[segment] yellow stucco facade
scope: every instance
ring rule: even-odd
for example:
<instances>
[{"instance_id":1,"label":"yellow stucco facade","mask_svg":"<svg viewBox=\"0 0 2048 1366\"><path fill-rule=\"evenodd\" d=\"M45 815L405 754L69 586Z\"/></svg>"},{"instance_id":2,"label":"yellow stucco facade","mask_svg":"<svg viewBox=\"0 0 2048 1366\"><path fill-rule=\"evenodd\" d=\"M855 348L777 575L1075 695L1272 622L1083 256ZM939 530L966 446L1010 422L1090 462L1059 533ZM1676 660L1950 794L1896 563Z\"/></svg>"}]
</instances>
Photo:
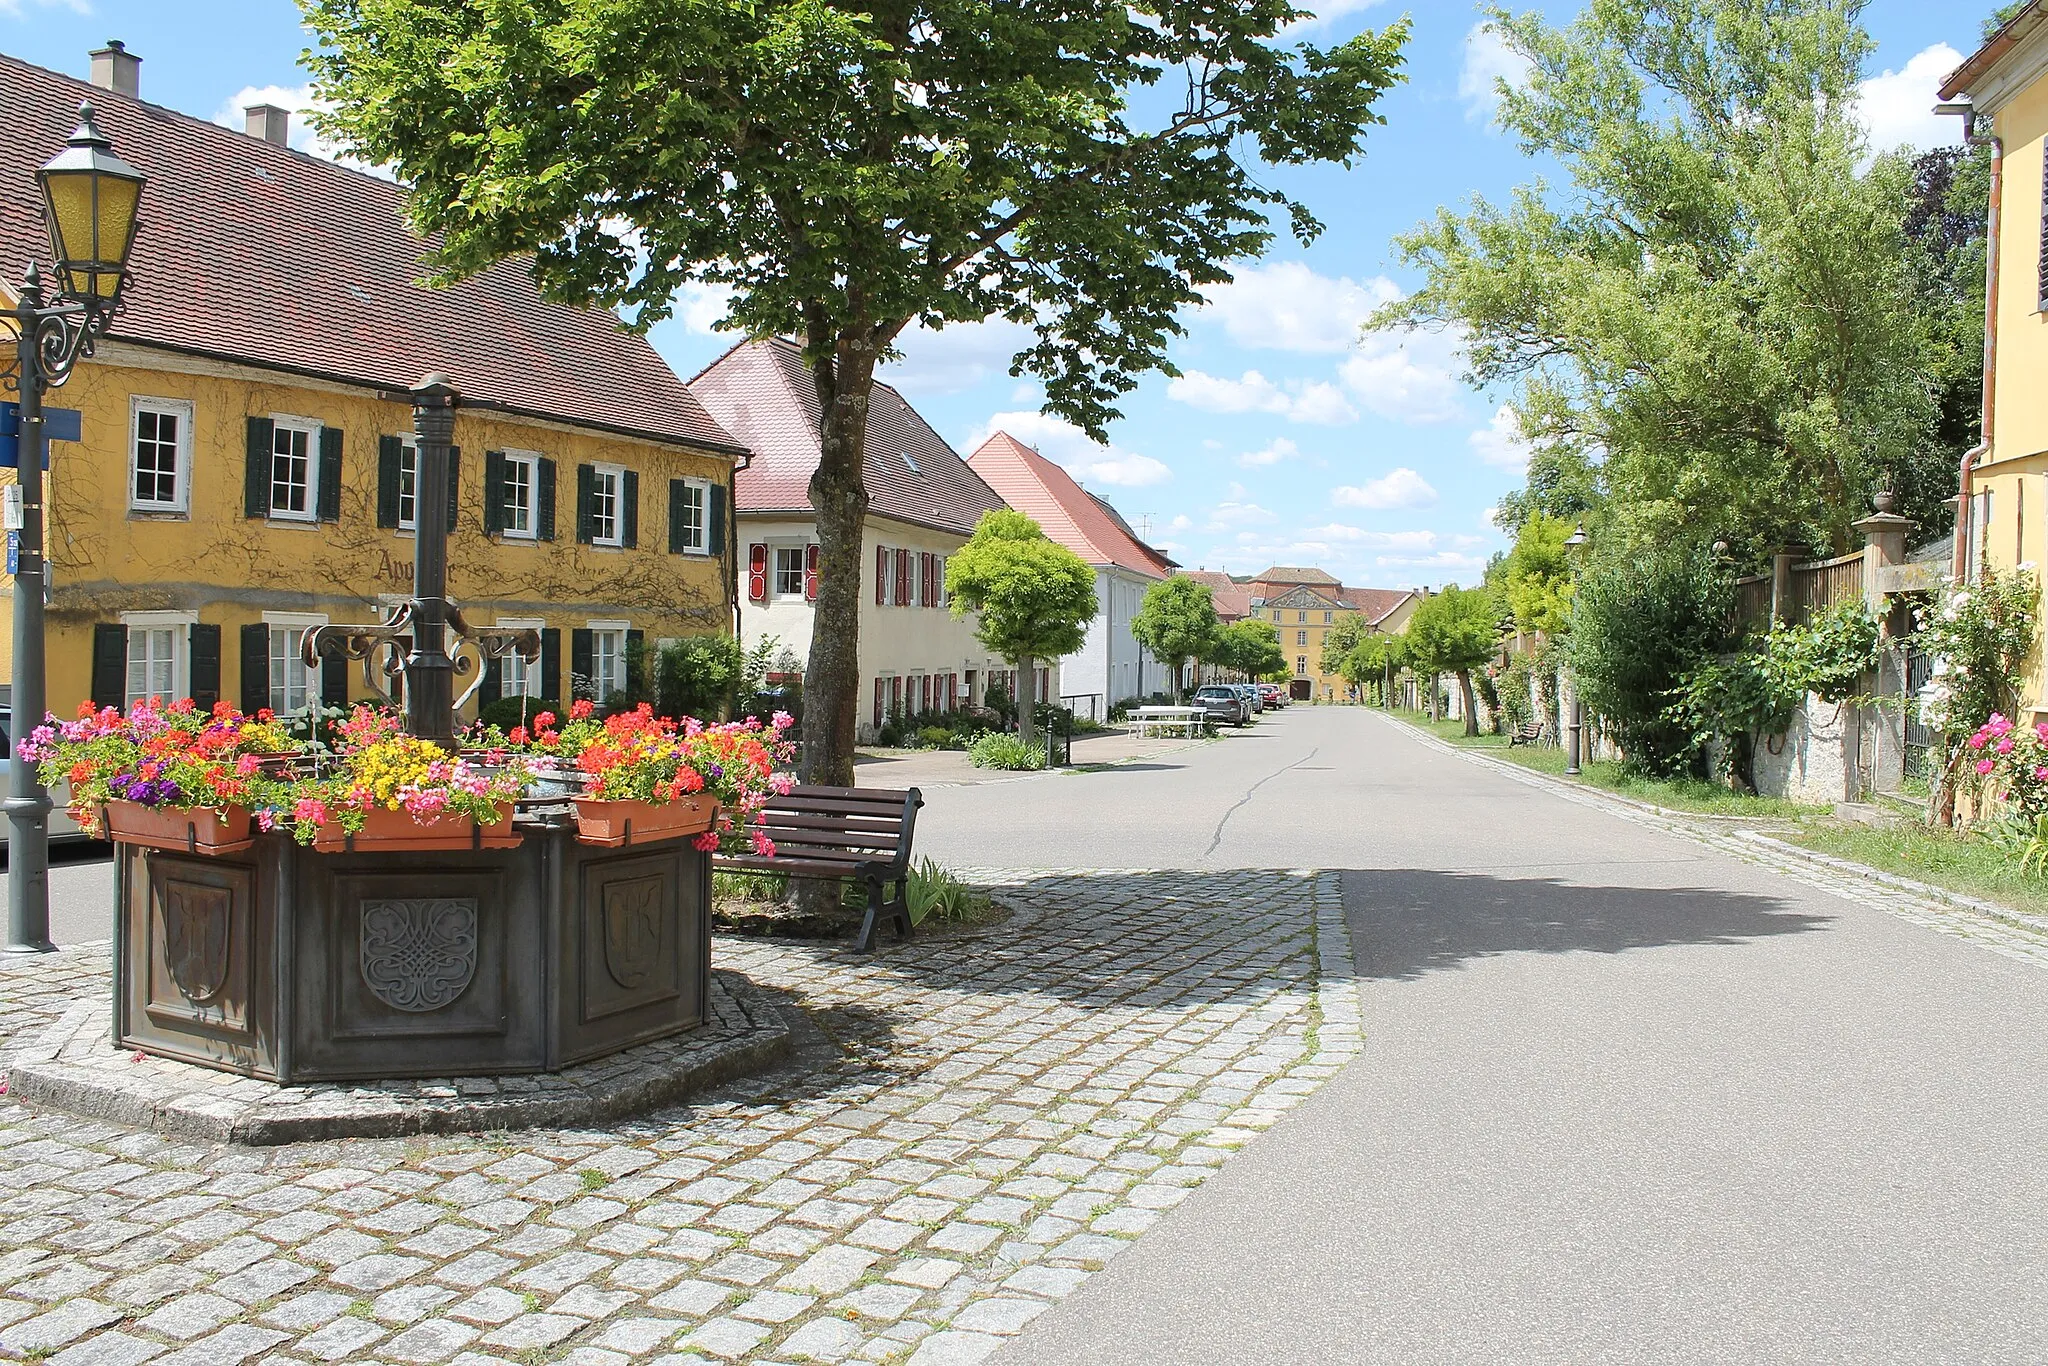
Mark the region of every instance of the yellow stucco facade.
<instances>
[{"instance_id":1,"label":"yellow stucco facade","mask_svg":"<svg viewBox=\"0 0 2048 1366\"><path fill-rule=\"evenodd\" d=\"M403 396L114 342L47 397L48 406L79 411L81 441L53 444L47 501L50 577L46 687L50 709L66 715L84 698L129 702L140 692L293 703L369 696L359 665L333 661L307 676L292 672L289 633L322 622L367 622L412 587L413 532L392 522L410 508L411 414ZM458 409L457 484L449 549L449 594L473 626L513 624L541 629L550 649L523 691L560 697L575 673L621 683L626 643L732 630L729 524L732 455L476 408ZM493 674L493 690L519 691L518 667ZM11 621L0 633L0 667L11 671ZM681 507L685 548L674 551L671 524ZM114 698L117 647L122 698ZM11 616L11 580L0 613Z\"/></svg>"},{"instance_id":2,"label":"yellow stucco facade","mask_svg":"<svg viewBox=\"0 0 2048 1366\"><path fill-rule=\"evenodd\" d=\"M1973 97L1979 135L1989 130L1997 139L1999 189L1995 208L1995 297L1988 321L1992 337L1992 366L1987 378L1986 445L1975 464L1959 572L1972 576L1981 567L2003 572L2023 563L2048 569L2048 313L2043 306L2048 290L2042 267L2048 260L2048 193L2044 193L2044 170L2048 170L2048 22L2034 22L1999 52L1988 49L1964 69L1958 92ZM2037 648L2022 700L2038 714L2048 714L2048 650Z\"/></svg>"},{"instance_id":3,"label":"yellow stucco facade","mask_svg":"<svg viewBox=\"0 0 2048 1366\"><path fill-rule=\"evenodd\" d=\"M1279 634L1279 643L1298 691L1300 682L1308 682L1310 700L1337 701L1347 697L1351 685L1340 675L1323 670L1323 650L1329 634L1342 621L1361 614L1337 598L1306 585L1258 602L1252 616L1271 622ZM1403 632L1416 600L1410 596L1378 624L1377 630L1392 634Z\"/></svg>"}]
</instances>

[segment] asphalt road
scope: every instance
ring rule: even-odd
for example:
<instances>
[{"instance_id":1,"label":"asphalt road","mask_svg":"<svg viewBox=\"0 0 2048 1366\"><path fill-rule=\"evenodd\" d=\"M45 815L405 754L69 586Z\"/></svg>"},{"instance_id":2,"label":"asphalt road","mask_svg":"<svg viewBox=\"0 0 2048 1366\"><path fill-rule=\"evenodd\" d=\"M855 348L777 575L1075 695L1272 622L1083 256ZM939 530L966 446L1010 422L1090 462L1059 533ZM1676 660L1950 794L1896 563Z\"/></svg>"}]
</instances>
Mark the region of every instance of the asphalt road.
<instances>
[{"instance_id":1,"label":"asphalt road","mask_svg":"<svg viewBox=\"0 0 2048 1366\"><path fill-rule=\"evenodd\" d=\"M1359 710L1297 708L1153 768L932 792L919 849L958 865L1077 867L1317 867L1341 869L1363 987L1367 1051L1291 1117L1251 1145L1123 1255L992 1358L1003 1366L1225 1362L2040 1362L2048 1359L2048 972L1524 785L1427 746L1391 722Z\"/></svg>"}]
</instances>

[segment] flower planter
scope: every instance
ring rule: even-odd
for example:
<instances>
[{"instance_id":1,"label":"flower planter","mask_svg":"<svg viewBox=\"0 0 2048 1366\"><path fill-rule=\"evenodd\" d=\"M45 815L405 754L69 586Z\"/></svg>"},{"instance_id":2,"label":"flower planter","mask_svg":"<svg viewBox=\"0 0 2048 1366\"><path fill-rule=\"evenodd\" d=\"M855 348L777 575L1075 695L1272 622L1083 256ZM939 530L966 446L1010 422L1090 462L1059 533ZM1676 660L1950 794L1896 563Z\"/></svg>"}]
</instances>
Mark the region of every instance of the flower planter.
<instances>
[{"instance_id":1,"label":"flower planter","mask_svg":"<svg viewBox=\"0 0 2048 1366\"><path fill-rule=\"evenodd\" d=\"M718 803L710 798L693 795L662 804L638 800L607 800L584 797L575 797L580 842L607 847L672 839L710 831L717 818Z\"/></svg>"},{"instance_id":2,"label":"flower planter","mask_svg":"<svg viewBox=\"0 0 2048 1366\"><path fill-rule=\"evenodd\" d=\"M366 813L363 828L352 835L335 821L320 827L312 847L321 852L384 850L444 851L478 849L507 849L519 846L523 837L513 831L513 805L507 802L500 807L501 819L484 825L464 815L446 813L423 823L404 810L376 809Z\"/></svg>"},{"instance_id":3,"label":"flower planter","mask_svg":"<svg viewBox=\"0 0 2048 1366\"><path fill-rule=\"evenodd\" d=\"M254 838L251 814L247 810L184 809L148 806L128 801L111 801L105 806L107 834L111 840L161 850L215 855L241 852L252 846Z\"/></svg>"}]
</instances>

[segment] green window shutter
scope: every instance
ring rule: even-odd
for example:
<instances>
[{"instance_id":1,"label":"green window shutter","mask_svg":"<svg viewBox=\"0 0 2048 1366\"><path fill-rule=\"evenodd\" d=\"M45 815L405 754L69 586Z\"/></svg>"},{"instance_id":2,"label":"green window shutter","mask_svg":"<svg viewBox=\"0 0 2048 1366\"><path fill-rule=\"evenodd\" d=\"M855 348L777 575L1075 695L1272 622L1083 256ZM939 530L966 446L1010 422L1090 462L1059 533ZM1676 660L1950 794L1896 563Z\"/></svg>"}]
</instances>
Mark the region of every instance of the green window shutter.
<instances>
[{"instance_id":1,"label":"green window shutter","mask_svg":"<svg viewBox=\"0 0 2048 1366\"><path fill-rule=\"evenodd\" d=\"M576 538L579 543L590 544L594 541L594 497L595 471L593 465L579 463L577 467L576 512Z\"/></svg>"},{"instance_id":2,"label":"green window shutter","mask_svg":"<svg viewBox=\"0 0 2048 1366\"><path fill-rule=\"evenodd\" d=\"M478 693L479 707L487 706L500 700L503 695L503 659L493 656L485 661L483 676Z\"/></svg>"},{"instance_id":3,"label":"green window shutter","mask_svg":"<svg viewBox=\"0 0 2048 1366\"><path fill-rule=\"evenodd\" d=\"M556 465L553 460L543 457L537 461L537 540L552 541L556 539Z\"/></svg>"},{"instance_id":4,"label":"green window shutter","mask_svg":"<svg viewBox=\"0 0 2048 1366\"><path fill-rule=\"evenodd\" d=\"M251 417L247 420L247 438L245 472L245 517L262 518L268 515L269 509L274 423L269 418Z\"/></svg>"},{"instance_id":5,"label":"green window shutter","mask_svg":"<svg viewBox=\"0 0 2048 1366\"><path fill-rule=\"evenodd\" d=\"M346 710L349 703L348 662L341 639L324 634L320 641L320 654L322 661L320 685L320 703L323 708Z\"/></svg>"},{"instance_id":6,"label":"green window shutter","mask_svg":"<svg viewBox=\"0 0 2048 1366\"><path fill-rule=\"evenodd\" d=\"M124 707L126 700L127 656L127 628L119 624L100 623L94 626L91 668L91 698L96 707Z\"/></svg>"},{"instance_id":7,"label":"green window shutter","mask_svg":"<svg viewBox=\"0 0 2048 1366\"><path fill-rule=\"evenodd\" d=\"M504 530L505 506L506 462L503 452L488 449L485 454L483 521L486 535L498 535Z\"/></svg>"},{"instance_id":8,"label":"green window shutter","mask_svg":"<svg viewBox=\"0 0 2048 1366\"><path fill-rule=\"evenodd\" d=\"M623 506L621 510L621 543L624 548L636 548L638 536L639 477L636 471L627 470L622 473L620 483L620 495Z\"/></svg>"},{"instance_id":9,"label":"green window shutter","mask_svg":"<svg viewBox=\"0 0 2048 1366\"><path fill-rule=\"evenodd\" d=\"M560 628L544 627L541 631L541 695L543 699L560 703L566 698L562 685L561 634Z\"/></svg>"},{"instance_id":10,"label":"green window shutter","mask_svg":"<svg viewBox=\"0 0 2048 1366\"><path fill-rule=\"evenodd\" d=\"M381 528L397 528L400 521L400 500L404 443L401 437L393 435L379 437L377 469L376 504L376 525Z\"/></svg>"},{"instance_id":11,"label":"green window shutter","mask_svg":"<svg viewBox=\"0 0 2048 1366\"><path fill-rule=\"evenodd\" d=\"M673 554L683 554L684 507L688 484L685 479L672 479L669 483L668 512L668 553Z\"/></svg>"},{"instance_id":12,"label":"green window shutter","mask_svg":"<svg viewBox=\"0 0 2048 1366\"><path fill-rule=\"evenodd\" d=\"M629 695L637 699L645 696L648 671L647 666L645 632L639 629L627 629L625 642L626 656L626 689Z\"/></svg>"},{"instance_id":13,"label":"green window shutter","mask_svg":"<svg viewBox=\"0 0 2048 1366\"><path fill-rule=\"evenodd\" d=\"M249 716L269 705L269 626L259 622L240 627L240 684L241 710Z\"/></svg>"},{"instance_id":14,"label":"green window shutter","mask_svg":"<svg viewBox=\"0 0 2048 1366\"><path fill-rule=\"evenodd\" d=\"M320 430L318 461L316 512L318 520L326 522L339 522L343 472L343 433L341 429L324 425Z\"/></svg>"},{"instance_id":15,"label":"green window shutter","mask_svg":"<svg viewBox=\"0 0 2048 1366\"><path fill-rule=\"evenodd\" d=\"M581 679L587 687L594 672L594 632L585 628L574 628L572 632L571 661L571 679L569 688L561 700L568 701L576 686L575 679Z\"/></svg>"},{"instance_id":16,"label":"green window shutter","mask_svg":"<svg viewBox=\"0 0 2048 1366\"><path fill-rule=\"evenodd\" d=\"M459 510L460 466L460 447L451 445L448 452L447 469L447 501L446 520L447 530L452 533L456 530Z\"/></svg>"},{"instance_id":17,"label":"green window shutter","mask_svg":"<svg viewBox=\"0 0 2048 1366\"><path fill-rule=\"evenodd\" d=\"M195 707L202 712L211 710L219 699L221 667L221 627L216 624L194 623L189 629L190 695Z\"/></svg>"},{"instance_id":18,"label":"green window shutter","mask_svg":"<svg viewBox=\"0 0 2048 1366\"><path fill-rule=\"evenodd\" d=\"M707 553L722 558L726 550L726 527L727 489L724 485L713 483L709 490L707 526Z\"/></svg>"}]
</instances>

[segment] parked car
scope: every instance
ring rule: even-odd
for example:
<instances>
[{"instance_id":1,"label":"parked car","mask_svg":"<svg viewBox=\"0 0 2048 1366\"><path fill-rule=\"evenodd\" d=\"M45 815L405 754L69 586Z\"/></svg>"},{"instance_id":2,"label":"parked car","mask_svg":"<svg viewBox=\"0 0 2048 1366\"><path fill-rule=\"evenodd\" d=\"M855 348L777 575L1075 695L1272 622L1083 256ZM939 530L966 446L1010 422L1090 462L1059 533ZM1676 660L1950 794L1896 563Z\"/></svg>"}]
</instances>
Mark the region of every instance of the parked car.
<instances>
[{"instance_id":1,"label":"parked car","mask_svg":"<svg viewBox=\"0 0 2048 1366\"><path fill-rule=\"evenodd\" d=\"M1288 705L1289 699L1285 689L1274 683L1262 683L1257 685L1262 700L1268 708L1278 708Z\"/></svg>"},{"instance_id":2,"label":"parked car","mask_svg":"<svg viewBox=\"0 0 2048 1366\"><path fill-rule=\"evenodd\" d=\"M1248 714L1255 715L1262 713L1266 708L1255 684L1247 683L1231 684L1245 700Z\"/></svg>"},{"instance_id":3,"label":"parked car","mask_svg":"<svg viewBox=\"0 0 2048 1366\"><path fill-rule=\"evenodd\" d=\"M67 807L67 794L60 790L50 793L53 807L48 818L49 839L54 844L86 842L89 838L70 816ZM6 702L0 702L0 745L4 745L11 763L26 763L14 754L12 737L11 708ZM12 824L0 816L0 851L5 851ZM6 783L11 794L11 774L4 765L0 765L0 782Z\"/></svg>"},{"instance_id":4,"label":"parked car","mask_svg":"<svg viewBox=\"0 0 2048 1366\"><path fill-rule=\"evenodd\" d=\"M1204 707L1207 721L1218 724L1249 725L1250 713L1242 693L1233 685L1213 684L1203 686L1194 694L1192 705Z\"/></svg>"}]
</instances>

